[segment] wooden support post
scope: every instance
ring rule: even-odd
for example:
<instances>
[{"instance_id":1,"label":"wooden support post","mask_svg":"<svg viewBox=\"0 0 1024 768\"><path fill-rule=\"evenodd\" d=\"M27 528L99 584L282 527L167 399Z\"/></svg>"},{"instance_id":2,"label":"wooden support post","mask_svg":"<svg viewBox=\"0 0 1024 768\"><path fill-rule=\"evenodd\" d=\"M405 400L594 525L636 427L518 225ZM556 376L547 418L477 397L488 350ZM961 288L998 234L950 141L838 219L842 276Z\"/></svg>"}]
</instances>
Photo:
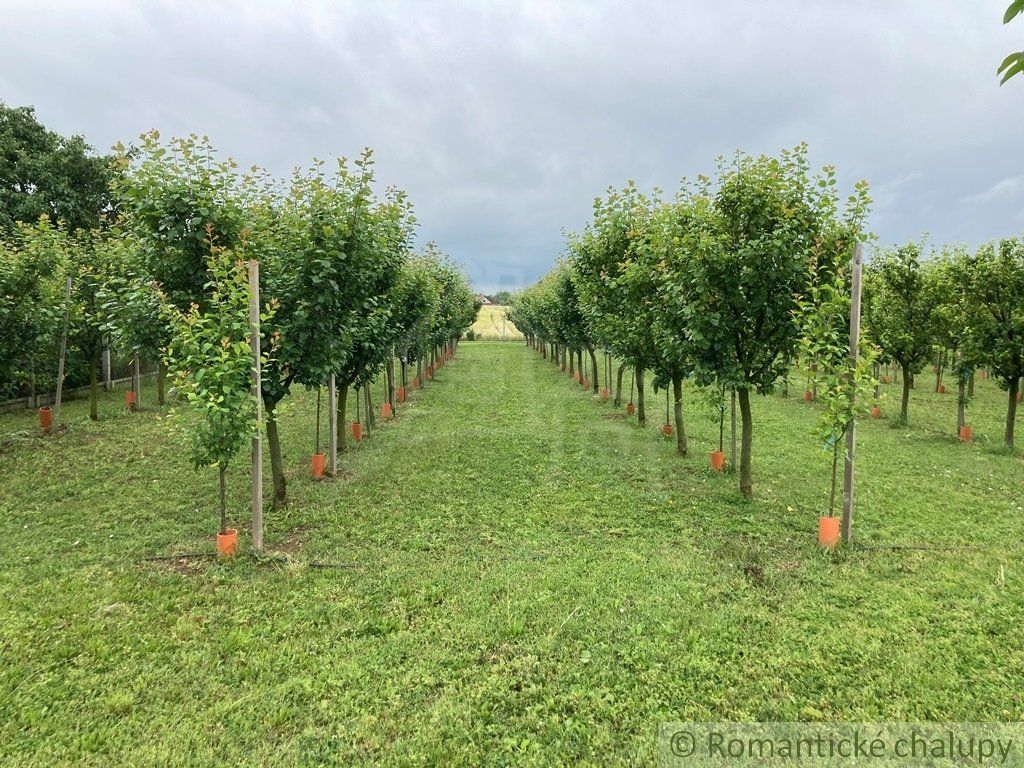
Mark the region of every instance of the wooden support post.
<instances>
[{"instance_id":1,"label":"wooden support post","mask_svg":"<svg viewBox=\"0 0 1024 768\"><path fill-rule=\"evenodd\" d=\"M102 355L102 369L104 390L109 392L112 388L112 365L111 352L109 338L104 338L104 343Z\"/></svg>"},{"instance_id":2,"label":"wooden support post","mask_svg":"<svg viewBox=\"0 0 1024 768\"><path fill-rule=\"evenodd\" d=\"M860 324L863 247L859 242L855 247L851 263L852 278L850 316L850 338L849 361L851 376L850 387L855 386L853 379L854 371L858 361ZM841 530L843 542L850 542L852 534L852 519L854 496L854 475L856 440L856 418L850 420L847 428L844 482L844 499Z\"/></svg>"},{"instance_id":3,"label":"wooden support post","mask_svg":"<svg viewBox=\"0 0 1024 768\"><path fill-rule=\"evenodd\" d=\"M59 428L65 364L68 333L70 307L72 290L72 279L69 275L66 280L65 303L65 314L59 353L58 371L53 421L55 426Z\"/></svg>"},{"instance_id":4,"label":"wooden support post","mask_svg":"<svg viewBox=\"0 0 1024 768\"><path fill-rule=\"evenodd\" d=\"M263 552L263 452L262 434L263 422L263 408L261 378L261 351L259 297L259 261L249 260L249 310L250 344L253 355L252 394L254 400L256 427L252 440L252 547L255 552Z\"/></svg>"},{"instance_id":5,"label":"wooden support post","mask_svg":"<svg viewBox=\"0 0 1024 768\"><path fill-rule=\"evenodd\" d=\"M133 357L132 382L133 391L135 395L135 408L140 409L142 405L141 394L141 367L139 354L136 352Z\"/></svg>"},{"instance_id":6,"label":"wooden support post","mask_svg":"<svg viewBox=\"0 0 1024 768\"><path fill-rule=\"evenodd\" d=\"M395 356L395 350L393 345L389 357L387 367L388 396L388 402L390 403L393 415L397 415L397 390L396 379Z\"/></svg>"},{"instance_id":7,"label":"wooden support post","mask_svg":"<svg viewBox=\"0 0 1024 768\"><path fill-rule=\"evenodd\" d=\"M338 446L338 420L336 374L330 373L328 380L328 409L329 431L329 472L333 477L337 472Z\"/></svg>"}]
</instances>

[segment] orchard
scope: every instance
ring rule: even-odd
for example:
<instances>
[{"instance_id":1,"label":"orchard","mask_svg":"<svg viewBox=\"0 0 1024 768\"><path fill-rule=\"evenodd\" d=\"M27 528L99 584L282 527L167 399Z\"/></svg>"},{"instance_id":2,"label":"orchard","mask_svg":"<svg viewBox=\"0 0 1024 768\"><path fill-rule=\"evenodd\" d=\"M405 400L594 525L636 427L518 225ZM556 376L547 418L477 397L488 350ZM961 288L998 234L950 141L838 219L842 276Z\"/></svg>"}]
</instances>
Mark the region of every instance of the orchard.
<instances>
[{"instance_id":1,"label":"orchard","mask_svg":"<svg viewBox=\"0 0 1024 768\"><path fill-rule=\"evenodd\" d=\"M60 420L62 388L71 370L89 382L91 421L99 420L100 375L111 389L110 358L129 360L132 373L124 404L134 414L143 410L140 366L144 360L152 368L157 390L155 409L183 431L195 468L213 467L219 474L218 504L220 538L229 531L225 484L228 462L252 443L254 455L261 454L264 436L269 456L273 507L283 509L289 500L278 414L295 388L317 392L316 424L309 441L313 478L322 480L326 470L322 443L320 391L329 390L329 476L339 472L338 452L346 450L348 392L354 391L358 418L350 424L356 440L369 433L379 406L385 419L397 413L394 360L401 359L403 391L409 362L437 366L450 357L478 309L464 273L432 244L416 254L413 242L415 219L407 196L395 187L376 194L372 156L368 149L352 164L342 158L331 172L319 161L282 183L257 168L242 176L231 159L221 160L208 140L194 136L163 142L156 131L142 135L137 151L118 145L112 183L119 214L93 230L74 229L43 216L37 221L17 224L1 243L4 343L1 391L41 405L40 430L54 438L75 427ZM262 551L262 463L253 464L253 549ZM172 378L173 408L165 409L167 372ZM374 393L370 386L384 379L387 387ZM233 541L221 554L234 555L238 548Z\"/></svg>"},{"instance_id":2,"label":"orchard","mask_svg":"<svg viewBox=\"0 0 1024 768\"><path fill-rule=\"evenodd\" d=\"M683 385L705 390L718 427L717 449L710 451L710 467L735 474L741 496L753 497L756 425L751 404L754 396L787 395L791 378L806 379L806 398L821 414L806 440L817 440L827 457L826 498L820 509L819 543L830 550L838 545L837 484L841 462L845 469L843 539L850 541L854 478L854 429L857 419L882 418L881 383L902 381L899 402L888 415L895 429L910 426L912 396L930 362L937 394L946 394L942 373L951 369L957 388L950 401L949 433L964 444L974 436L966 415L977 376L987 376L1006 392L1004 446L1011 452L1024 355L1024 290L1024 247L1017 239L984 245L973 254L954 246L929 254L924 243L878 248L865 226L871 203L867 182L858 182L845 200L840 198L834 167L812 173L803 144L776 157L739 155L718 165L716 173L685 184L669 202L656 190L645 194L632 182L594 201L592 222L566 239L566 258L539 282L514 296L510 317L524 333L527 345L572 374L572 360L589 352L595 393L600 379L593 350L603 349L620 366L614 408L620 408L622 370L631 371L627 416L633 418L633 385L636 391L635 417L640 427L647 422L646 380L669 392L675 407L666 413L664 436L674 435L677 453L686 458L689 449L683 403ZM732 412L732 442L735 447L738 408L739 452L724 462L727 393ZM865 243L874 246L866 264L861 254Z\"/></svg>"},{"instance_id":3,"label":"orchard","mask_svg":"<svg viewBox=\"0 0 1024 768\"><path fill-rule=\"evenodd\" d=\"M671 194L630 181L608 188L534 283L499 298L475 292L465 268L422 234L411 196L385 182L370 149L353 159L313 160L281 179L258 167L243 171L202 136L165 139L154 131L113 149L99 210L0 222L0 529L4 542L0 645L10 663L0 675L0 764L656 765L658 722L983 722L1020 720L1021 549L1012 525L1024 509L1015 423L1024 372L1024 239L1009 238L980 245L882 244L872 231L870 186L810 162L807 147L717 160ZM474 322L486 302L493 340L480 340Z\"/></svg>"}]
</instances>

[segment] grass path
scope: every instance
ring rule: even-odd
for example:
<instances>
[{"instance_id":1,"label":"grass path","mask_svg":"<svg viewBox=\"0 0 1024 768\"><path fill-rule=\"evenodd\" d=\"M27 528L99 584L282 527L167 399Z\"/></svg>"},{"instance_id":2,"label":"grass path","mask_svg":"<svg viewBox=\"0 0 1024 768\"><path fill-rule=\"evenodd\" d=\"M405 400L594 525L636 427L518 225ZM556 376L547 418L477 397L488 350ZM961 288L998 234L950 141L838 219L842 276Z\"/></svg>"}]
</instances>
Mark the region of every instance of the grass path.
<instances>
[{"instance_id":1,"label":"grass path","mask_svg":"<svg viewBox=\"0 0 1024 768\"><path fill-rule=\"evenodd\" d=\"M56 440L29 438L31 415L0 416L0 435L26 430L0 457L0 765L111 765L508 764L540 766L653 763L657 723L669 719L1021 720L1024 594L1015 519L1019 518L1021 461L984 445L960 446L928 429L894 430L881 422L864 425L857 525L862 544L831 557L815 550L813 530L824 492L824 459L808 435L814 410L794 399L758 398L755 407L755 500L741 502L731 477L705 468L716 428L687 400L693 455L681 461L653 425L644 431L586 393L521 345L465 344L437 381L343 460L344 476L317 485L307 480L312 398L303 392L283 411L283 430L293 504L283 513L268 513L268 542L290 560L148 562L140 556L212 548L214 476L192 472L165 419L154 413L129 416L110 395L95 426L85 419L87 404L69 405L72 432ZM939 424L942 401L921 396L914 406L922 422ZM247 480L243 460L231 474L233 505L244 510ZM1000 401L994 392L979 392L977 421ZM935 546L933 550L870 548L893 543Z\"/></svg>"}]
</instances>

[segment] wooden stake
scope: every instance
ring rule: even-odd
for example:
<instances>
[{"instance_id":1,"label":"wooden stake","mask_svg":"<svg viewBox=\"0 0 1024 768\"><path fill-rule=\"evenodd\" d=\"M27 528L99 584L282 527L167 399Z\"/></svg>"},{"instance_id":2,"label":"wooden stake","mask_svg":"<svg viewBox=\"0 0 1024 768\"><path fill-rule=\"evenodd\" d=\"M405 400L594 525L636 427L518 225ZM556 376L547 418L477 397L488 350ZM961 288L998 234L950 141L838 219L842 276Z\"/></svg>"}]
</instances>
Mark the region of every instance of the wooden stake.
<instances>
[{"instance_id":1,"label":"wooden stake","mask_svg":"<svg viewBox=\"0 0 1024 768\"><path fill-rule=\"evenodd\" d=\"M852 379L854 370L858 360L861 305L861 286L863 250L862 244L858 243L855 247L851 263L852 276L850 322L850 339L849 362L851 373L851 387L854 386ZM841 529L843 542L850 542L852 534L852 519L854 495L854 475L856 440L856 420L852 418L847 428L844 482L844 500Z\"/></svg>"},{"instance_id":2,"label":"wooden stake","mask_svg":"<svg viewBox=\"0 0 1024 768\"><path fill-rule=\"evenodd\" d=\"M105 337L102 355L102 367L104 386L104 391L110 391L112 388L112 367L111 352L109 344L109 338Z\"/></svg>"},{"instance_id":3,"label":"wooden stake","mask_svg":"<svg viewBox=\"0 0 1024 768\"><path fill-rule=\"evenodd\" d=\"M64 322L59 353L58 374L56 385L56 390L54 414L53 422L55 426L59 426L60 412L62 400L62 396L65 362L67 343L72 286L72 278L68 276L66 282L65 302L66 301Z\"/></svg>"},{"instance_id":4,"label":"wooden stake","mask_svg":"<svg viewBox=\"0 0 1024 768\"><path fill-rule=\"evenodd\" d=\"M337 426L338 421L336 375L331 373L328 379L328 408L329 430L329 471L332 476L337 473L338 445L337 435L338 431Z\"/></svg>"},{"instance_id":5,"label":"wooden stake","mask_svg":"<svg viewBox=\"0 0 1024 768\"><path fill-rule=\"evenodd\" d=\"M249 260L249 309L250 343L253 354L252 394L255 401L256 430L252 439L252 546L254 551L263 552L263 452L262 447L263 405L261 390L261 348L259 302L259 261Z\"/></svg>"},{"instance_id":6,"label":"wooden stake","mask_svg":"<svg viewBox=\"0 0 1024 768\"><path fill-rule=\"evenodd\" d=\"M133 366L132 381L133 391L135 395L135 410L141 409L142 402L141 399L141 371L140 358L137 351L133 357Z\"/></svg>"}]
</instances>

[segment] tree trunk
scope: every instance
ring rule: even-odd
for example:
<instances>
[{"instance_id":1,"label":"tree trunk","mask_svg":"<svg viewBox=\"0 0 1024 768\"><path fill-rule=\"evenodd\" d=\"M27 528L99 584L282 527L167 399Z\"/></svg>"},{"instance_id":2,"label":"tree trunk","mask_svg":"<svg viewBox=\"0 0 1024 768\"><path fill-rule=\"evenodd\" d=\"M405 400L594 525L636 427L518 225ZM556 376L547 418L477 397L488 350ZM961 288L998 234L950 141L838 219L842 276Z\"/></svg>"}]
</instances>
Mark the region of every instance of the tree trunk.
<instances>
[{"instance_id":1,"label":"tree trunk","mask_svg":"<svg viewBox=\"0 0 1024 768\"><path fill-rule=\"evenodd\" d=\"M968 380L968 384L967 397L974 397L975 391L975 373L972 369Z\"/></svg>"},{"instance_id":2,"label":"tree trunk","mask_svg":"<svg viewBox=\"0 0 1024 768\"><path fill-rule=\"evenodd\" d=\"M682 397L682 381L681 377L674 377L673 382L674 410L674 416L676 433L677 451L680 455L685 457L687 455L688 447L685 425L683 420Z\"/></svg>"},{"instance_id":3,"label":"tree trunk","mask_svg":"<svg viewBox=\"0 0 1024 768\"><path fill-rule=\"evenodd\" d=\"M267 440L271 460L272 480L274 488L274 496L273 505L274 509L283 508L287 502L286 480L284 474L282 452L275 410L277 404L264 401L265 409Z\"/></svg>"},{"instance_id":4,"label":"tree trunk","mask_svg":"<svg viewBox=\"0 0 1024 768\"><path fill-rule=\"evenodd\" d=\"M374 426L373 419L371 398L368 385L364 385L362 388L364 415L364 427L367 435L369 435L372 427Z\"/></svg>"},{"instance_id":5,"label":"tree trunk","mask_svg":"<svg viewBox=\"0 0 1024 768\"><path fill-rule=\"evenodd\" d=\"M736 407L737 401L736 389L731 389L731 440L730 463L730 468L735 472L737 449L737 431L736 427L737 423L736 415L737 411Z\"/></svg>"},{"instance_id":6,"label":"tree trunk","mask_svg":"<svg viewBox=\"0 0 1024 768\"><path fill-rule=\"evenodd\" d=\"M645 401L644 392L644 371L642 367L637 367L636 372L637 400L637 413L638 423L641 427L646 425Z\"/></svg>"},{"instance_id":7,"label":"tree trunk","mask_svg":"<svg viewBox=\"0 0 1024 768\"><path fill-rule=\"evenodd\" d=\"M1011 449L1014 447L1014 438L1015 418L1017 406L1017 395L1020 390L1020 378L1015 378L1011 383L1008 394L1008 403L1004 436L1006 446Z\"/></svg>"},{"instance_id":8,"label":"tree trunk","mask_svg":"<svg viewBox=\"0 0 1024 768\"><path fill-rule=\"evenodd\" d=\"M349 382L337 382L337 394L338 402L337 409L336 438L339 452L344 452L346 449L346 436L349 423L347 413L347 403L349 388Z\"/></svg>"},{"instance_id":9,"label":"tree trunk","mask_svg":"<svg viewBox=\"0 0 1024 768\"><path fill-rule=\"evenodd\" d=\"M833 457L831 469L831 481L828 505L828 516L833 518L834 514L836 494L838 461L841 443L838 439L833 447Z\"/></svg>"},{"instance_id":10,"label":"tree trunk","mask_svg":"<svg viewBox=\"0 0 1024 768\"><path fill-rule=\"evenodd\" d=\"M592 386L594 394L598 394L599 390L599 378L597 357L593 348L588 346L588 351L591 361L593 373Z\"/></svg>"},{"instance_id":11,"label":"tree trunk","mask_svg":"<svg viewBox=\"0 0 1024 768\"><path fill-rule=\"evenodd\" d=\"M752 423L749 396L749 389L739 389L737 393L738 397L742 424L740 469L740 491L742 495L748 498L752 496L752 479L751 464L752 442Z\"/></svg>"},{"instance_id":12,"label":"tree trunk","mask_svg":"<svg viewBox=\"0 0 1024 768\"><path fill-rule=\"evenodd\" d=\"M614 403L615 407L621 407L621 402L622 386L624 371L626 367L626 363L620 363L616 375L616 386Z\"/></svg>"},{"instance_id":13,"label":"tree trunk","mask_svg":"<svg viewBox=\"0 0 1024 768\"><path fill-rule=\"evenodd\" d=\"M142 406L141 387L141 366L140 357L137 352L133 358L132 378L133 384L133 390L135 393L135 408L140 410Z\"/></svg>"},{"instance_id":14,"label":"tree trunk","mask_svg":"<svg viewBox=\"0 0 1024 768\"><path fill-rule=\"evenodd\" d=\"M227 533L226 509L226 466L222 464L219 467L219 491L220 513L220 532L222 535Z\"/></svg>"},{"instance_id":15,"label":"tree trunk","mask_svg":"<svg viewBox=\"0 0 1024 768\"><path fill-rule=\"evenodd\" d=\"M568 365L568 372L571 378L575 374L575 355L571 353L568 357L569 360Z\"/></svg>"},{"instance_id":16,"label":"tree trunk","mask_svg":"<svg viewBox=\"0 0 1024 768\"><path fill-rule=\"evenodd\" d=\"M98 395L99 389L97 369L100 361L101 353L90 356L90 419L94 421L98 421Z\"/></svg>"},{"instance_id":17,"label":"tree trunk","mask_svg":"<svg viewBox=\"0 0 1024 768\"><path fill-rule=\"evenodd\" d=\"M901 406L901 419L904 424L908 422L908 410L910 390L913 384L911 375L907 367L903 366L903 384Z\"/></svg>"}]
</instances>

